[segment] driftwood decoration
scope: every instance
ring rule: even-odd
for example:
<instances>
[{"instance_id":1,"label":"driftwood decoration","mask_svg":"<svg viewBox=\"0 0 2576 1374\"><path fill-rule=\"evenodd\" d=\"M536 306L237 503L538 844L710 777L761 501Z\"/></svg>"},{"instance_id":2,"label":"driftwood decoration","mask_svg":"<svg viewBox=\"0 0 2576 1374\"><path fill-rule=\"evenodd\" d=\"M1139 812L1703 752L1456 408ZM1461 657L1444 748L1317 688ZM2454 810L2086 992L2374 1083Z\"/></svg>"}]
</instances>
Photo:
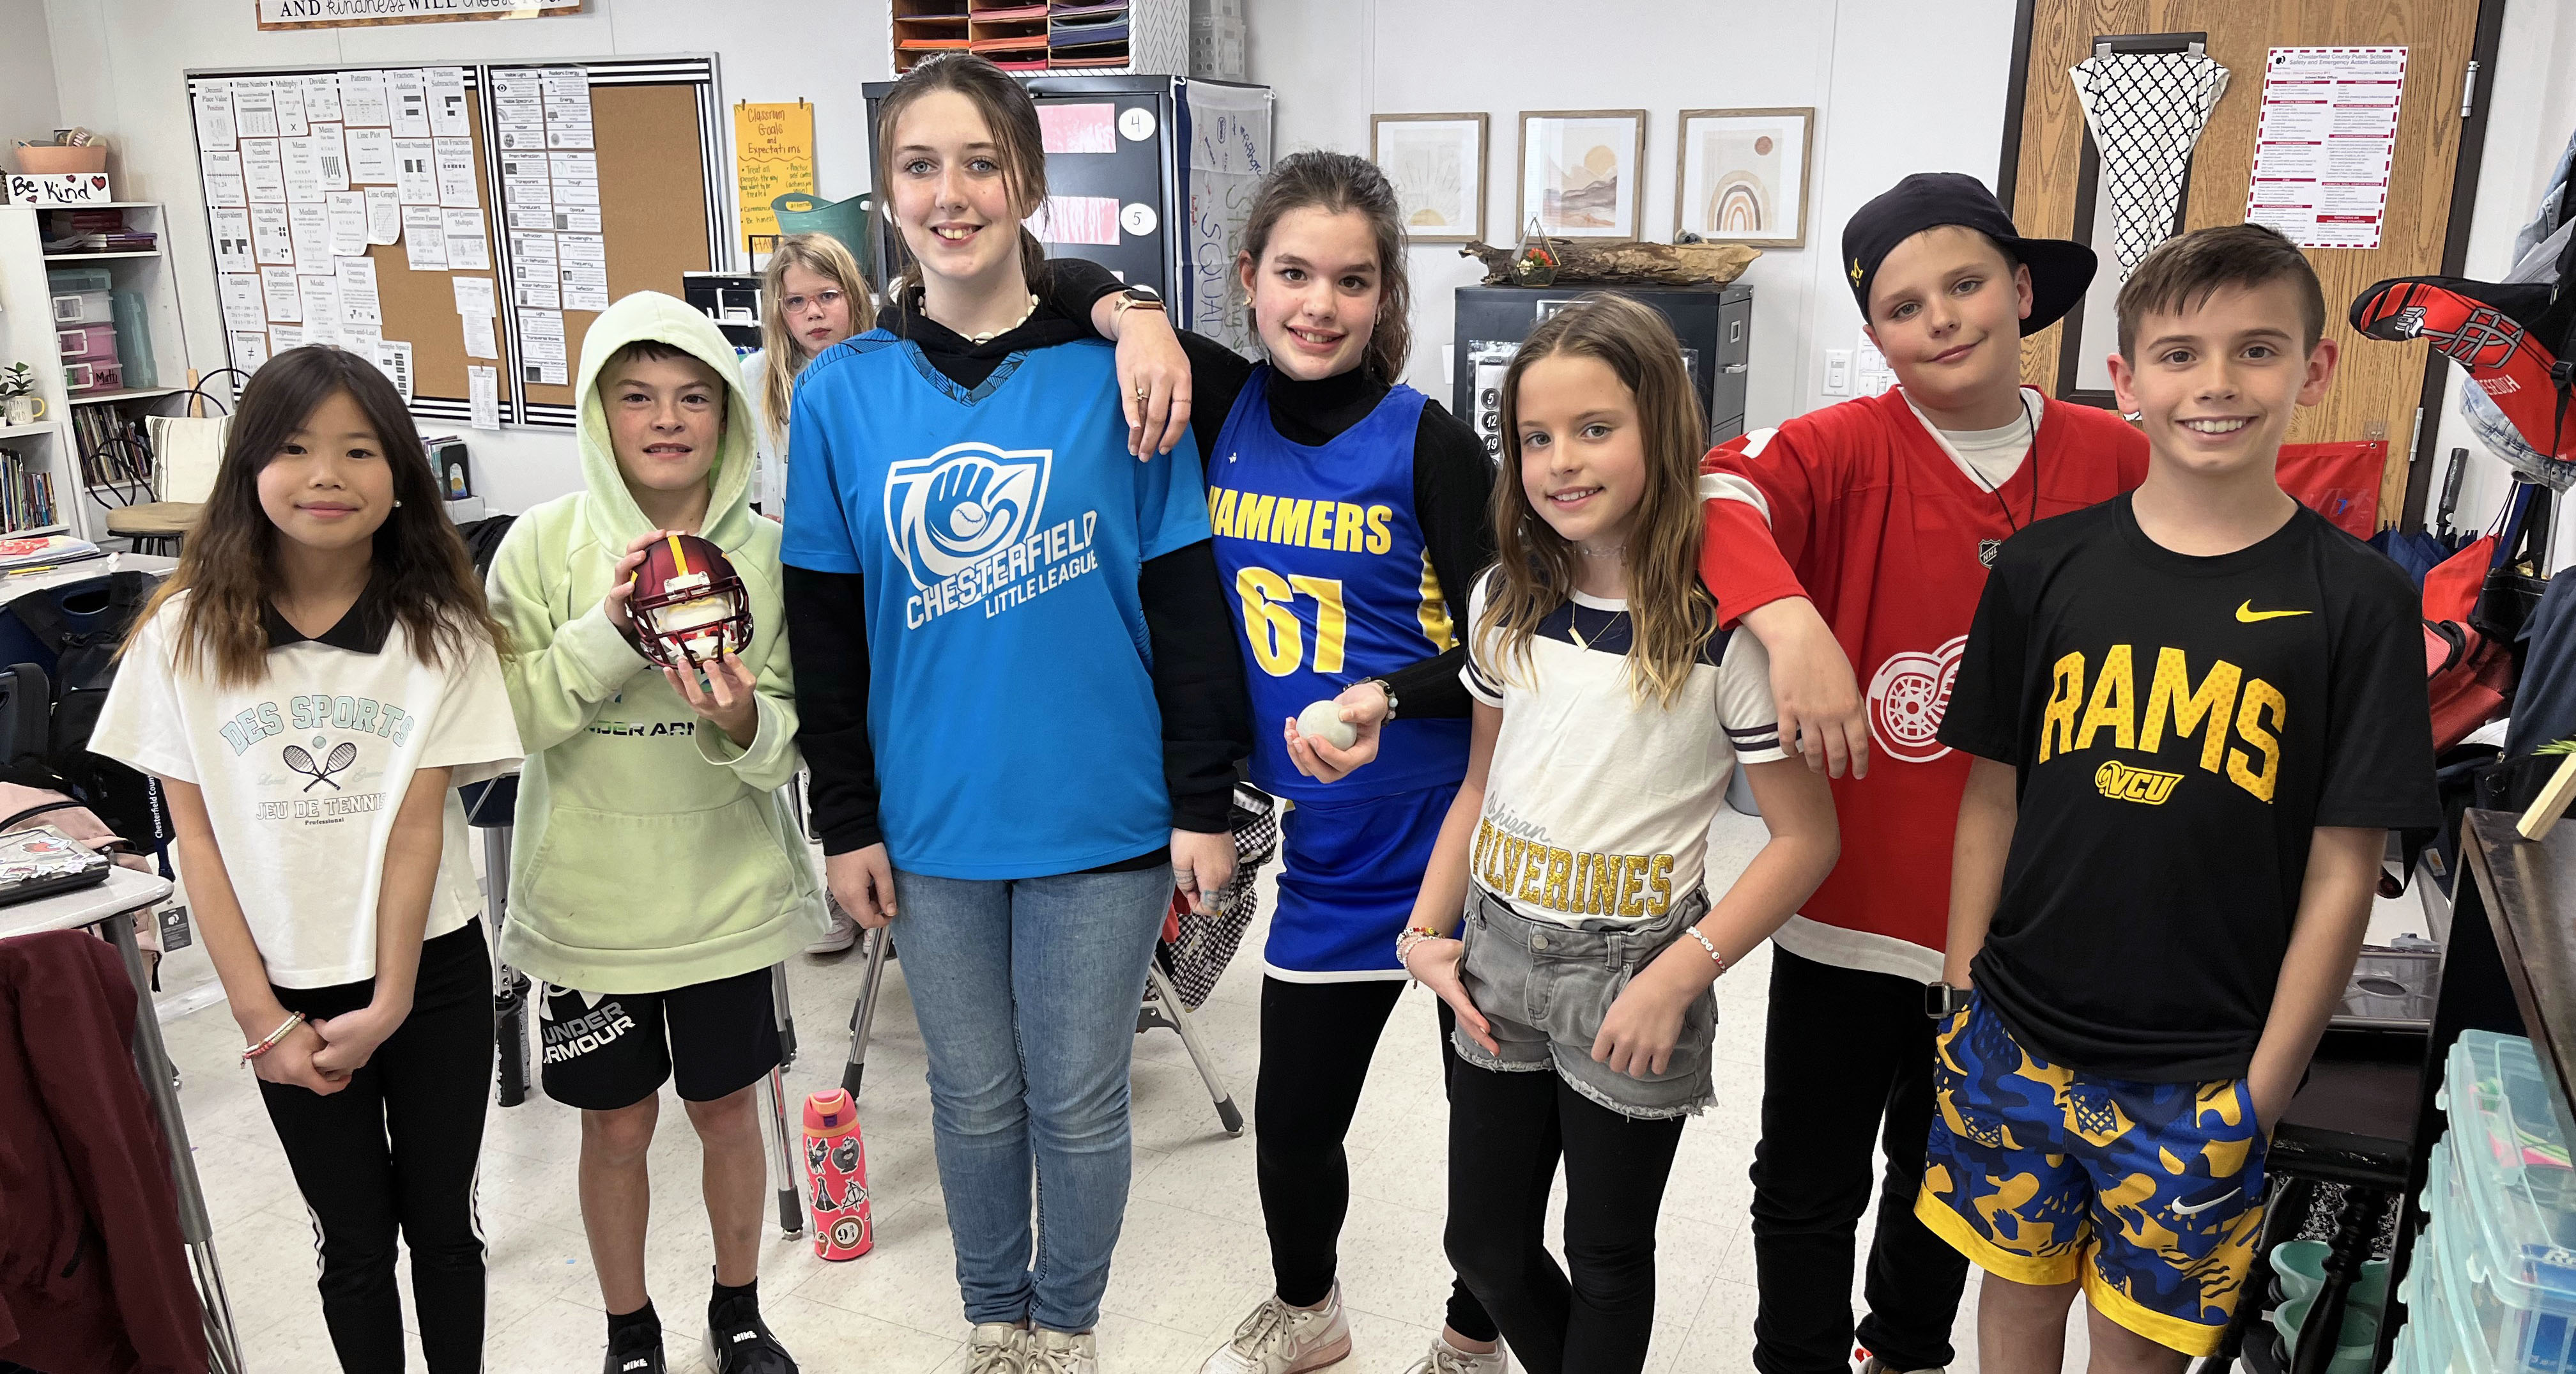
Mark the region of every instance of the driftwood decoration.
<instances>
[{"instance_id":1,"label":"driftwood decoration","mask_svg":"<svg viewBox=\"0 0 2576 1374\"><path fill-rule=\"evenodd\" d=\"M1550 238L1548 248L1557 259L1555 284L1616 284L1674 286L1721 285L1734 281L1762 253L1757 249L1735 244L1672 245L1644 242L1589 243ZM1459 254L1480 259L1487 269L1485 285L1509 284L1511 264L1520 250L1471 242L1461 247Z\"/></svg>"}]
</instances>

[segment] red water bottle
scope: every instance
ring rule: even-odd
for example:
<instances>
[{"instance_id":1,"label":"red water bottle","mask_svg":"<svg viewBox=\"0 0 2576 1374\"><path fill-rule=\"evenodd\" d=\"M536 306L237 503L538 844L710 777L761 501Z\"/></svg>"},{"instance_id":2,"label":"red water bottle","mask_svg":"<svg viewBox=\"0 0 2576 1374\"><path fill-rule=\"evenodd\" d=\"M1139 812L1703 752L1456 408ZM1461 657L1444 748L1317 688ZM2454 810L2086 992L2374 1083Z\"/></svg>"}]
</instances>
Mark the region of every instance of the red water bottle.
<instances>
[{"instance_id":1,"label":"red water bottle","mask_svg":"<svg viewBox=\"0 0 2576 1374\"><path fill-rule=\"evenodd\" d=\"M858 1258L873 1248L873 1231L867 1190L864 1149L852 1097L843 1089L811 1093L804 1108L804 1145L816 1255L826 1260L840 1261Z\"/></svg>"}]
</instances>

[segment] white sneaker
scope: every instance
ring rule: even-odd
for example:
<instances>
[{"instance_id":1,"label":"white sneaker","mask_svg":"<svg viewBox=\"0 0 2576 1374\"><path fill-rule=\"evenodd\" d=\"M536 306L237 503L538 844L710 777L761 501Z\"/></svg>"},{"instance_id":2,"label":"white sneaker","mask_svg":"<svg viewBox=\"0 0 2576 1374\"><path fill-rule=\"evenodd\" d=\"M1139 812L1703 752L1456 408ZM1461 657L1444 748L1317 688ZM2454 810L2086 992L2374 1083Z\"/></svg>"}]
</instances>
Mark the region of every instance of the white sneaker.
<instances>
[{"instance_id":1,"label":"white sneaker","mask_svg":"<svg viewBox=\"0 0 2576 1374\"><path fill-rule=\"evenodd\" d=\"M970 1333L965 1374L1020 1374L1027 1367L1024 1356L1028 1332L1014 1323L985 1323L975 1325Z\"/></svg>"},{"instance_id":2,"label":"white sneaker","mask_svg":"<svg viewBox=\"0 0 2576 1374\"><path fill-rule=\"evenodd\" d=\"M1199 1374L1301 1374L1337 1363L1351 1354L1351 1339L1336 1283L1323 1307L1312 1311L1287 1305L1275 1295L1266 1298L1239 1324L1229 1341L1204 1360Z\"/></svg>"},{"instance_id":3,"label":"white sneaker","mask_svg":"<svg viewBox=\"0 0 2576 1374\"><path fill-rule=\"evenodd\" d=\"M1028 1333L1022 1366L1027 1374L1100 1374L1095 1333L1070 1334L1039 1328Z\"/></svg>"},{"instance_id":4,"label":"white sneaker","mask_svg":"<svg viewBox=\"0 0 2576 1374\"><path fill-rule=\"evenodd\" d=\"M1917 1371L1900 1371L1882 1362L1878 1357L1872 1355L1866 1357L1861 1367L1861 1374L1947 1374L1946 1368L1928 1369Z\"/></svg>"},{"instance_id":5,"label":"white sneaker","mask_svg":"<svg viewBox=\"0 0 2576 1374\"><path fill-rule=\"evenodd\" d=\"M1448 1343L1444 1336L1436 1336L1429 1351L1424 1357L1408 1368L1405 1374L1506 1374L1508 1359L1503 1344L1498 1340L1494 1351L1481 1353L1462 1350Z\"/></svg>"},{"instance_id":6,"label":"white sneaker","mask_svg":"<svg viewBox=\"0 0 2576 1374\"><path fill-rule=\"evenodd\" d=\"M859 928L854 918L841 907L837 900L830 900L831 927L823 937L805 947L804 952L810 955L826 955L844 952L855 944L859 935Z\"/></svg>"}]
</instances>

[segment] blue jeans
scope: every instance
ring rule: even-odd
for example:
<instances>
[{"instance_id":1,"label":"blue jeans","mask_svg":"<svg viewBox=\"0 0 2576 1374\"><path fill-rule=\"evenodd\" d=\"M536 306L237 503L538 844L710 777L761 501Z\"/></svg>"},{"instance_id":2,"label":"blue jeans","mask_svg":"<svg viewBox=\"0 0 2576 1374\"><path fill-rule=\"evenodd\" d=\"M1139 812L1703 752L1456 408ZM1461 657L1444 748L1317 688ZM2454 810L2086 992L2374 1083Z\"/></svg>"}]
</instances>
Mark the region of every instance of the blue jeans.
<instances>
[{"instance_id":1,"label":"blue jeans","mask_svg":"<svg viewBox=\"0 0 2576 1374\"><path fill-rule=\"evenodd\" d=\"M1132 1177L1129 1074L1136 1020L1148 966L1172 890L1170 870L1158 864L1145 870L1008 880L958 880L895 872L899 915L893 928L927 1053L936 1150L966 1316L973 1323L1032 1321L1037 1326L1072 1334L1096 1325ZM1034 1167L1037 1217L1033 1256L1030 1210Z\"/></svg>"}]
</instances>

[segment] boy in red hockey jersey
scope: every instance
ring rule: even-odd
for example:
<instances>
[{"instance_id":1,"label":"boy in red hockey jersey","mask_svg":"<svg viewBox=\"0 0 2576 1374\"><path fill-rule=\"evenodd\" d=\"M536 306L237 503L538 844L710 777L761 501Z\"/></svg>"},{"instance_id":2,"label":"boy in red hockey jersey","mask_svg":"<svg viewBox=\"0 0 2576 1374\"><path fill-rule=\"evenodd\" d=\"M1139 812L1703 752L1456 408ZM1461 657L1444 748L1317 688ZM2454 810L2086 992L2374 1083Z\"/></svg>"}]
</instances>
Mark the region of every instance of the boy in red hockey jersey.
<instances>
[{"instance_id":1,"label":"boy in red hockey jersey","mask_svg":"<svg viewBox=\"0 0 2576 1374\"><path fill-rule=\"evenodd\" d=\"M1900 387L1808 414L1723 444L1703 462L1703 576L1726 616L1750 627L1772 652L1784 733L1796 717L1811 764L1832 767L1845 860L1774 939L1762 1129L1753 1167L1753 1230L1760 1296L1754 1364L1764 1374L1846 1374L1855 1331L1848 1297L1857 1223L1869 1200L1873 1143L1883 1140L1888 1161L1857 1338L1871 1352L1864 1374L1939 1369L1954 1356L1948 1337L1966 1272L1960 1257L1913 1216L1933 1103L1934 1023L1925 1016L1927 987L1941 978L1952 839L1969 761L1936 738L1988 567L2003 539L2039 519L2089 506L2136 487L2146 474L2146 442L2114 414L2050 399L2018 383L2018 342L2078 305L2096 267L2093 252L2074 242L2022 238L1987 189L1968 175L1912 175L1862 208L1844 229L1842 258L1870 336L1898 376ZM1881 765L1865 782L1873 742Z\"/></svg>"}]
</instances>

